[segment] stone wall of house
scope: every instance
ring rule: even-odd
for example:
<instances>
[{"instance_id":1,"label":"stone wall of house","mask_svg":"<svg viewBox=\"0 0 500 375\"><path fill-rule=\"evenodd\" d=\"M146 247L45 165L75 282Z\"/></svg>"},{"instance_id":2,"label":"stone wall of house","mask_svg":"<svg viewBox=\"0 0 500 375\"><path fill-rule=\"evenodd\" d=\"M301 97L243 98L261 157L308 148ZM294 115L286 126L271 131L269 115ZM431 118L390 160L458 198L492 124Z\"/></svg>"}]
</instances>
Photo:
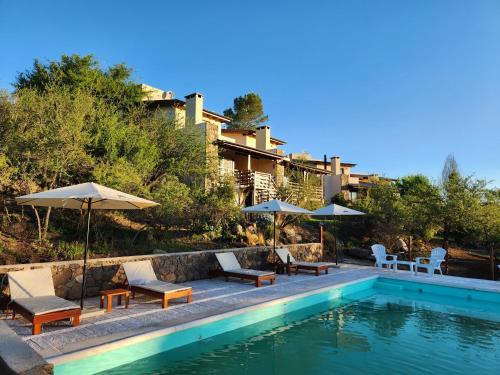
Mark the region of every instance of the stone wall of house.
<instances>
[{"instance_id":1,"label":"stone wall of house","mask_svg":"<svg viewBox=\"0 0 500 375\"><path fill-rule=\"evenodd\" d=\"M268 268L268 257L270 253L270 247L249 247L243 248L162 254L157 254L136 256L94 259L89 260L87 264L87 296L97 295L100 290L115 288L122 285L125 280L122 263L144 260L151 260L158 278L170 282L180 282L208 278L211 270L217 270L217 264L215 253L233 251L243 268L264 269ZM2 290L4 295L8 296L7 278L3 277L8 271L25 270L46 267L51 267L56 294L62 298L73 299L78 299L81 291L83 261L64 261L57 262L30 264L0 265L0 280L3 281ZM323 258L321 243L311 243L309 244L295 244L286 246L297 260L312 261L318 261Z\"/></svg>"}]
</instances>

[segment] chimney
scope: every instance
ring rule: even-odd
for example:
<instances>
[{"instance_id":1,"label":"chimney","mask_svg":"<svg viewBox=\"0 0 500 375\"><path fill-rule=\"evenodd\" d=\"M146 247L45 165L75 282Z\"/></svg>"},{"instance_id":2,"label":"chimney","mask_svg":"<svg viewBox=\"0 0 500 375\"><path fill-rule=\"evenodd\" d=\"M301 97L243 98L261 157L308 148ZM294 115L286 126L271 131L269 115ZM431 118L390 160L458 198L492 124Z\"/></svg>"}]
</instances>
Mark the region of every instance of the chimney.
<instances>
[{"instance_id":1,"label":"chimney","mask_svg":"<svg viewBox=\"0 0 500 375\"><path fill-rule=\"evenodd\" d=\"M186 102L186 118L185 116L186 125L194 123L196 125L204 122L202 118L203 114L203 95L199 93L194 93L189 95L185 96Z\"/></svg>"},{"instance_id":2,"label":"chimney","mask_svg":"<svg viewBox=\"0 0 500 375\"><path fill-rule=\"evenodd\" d=\"M263 150L267 150L271 148L270 139L270 128L267 126L262 126L257 128L256 129L256 148Z\"/></svg>"},{"instance_id":3,"label":"chimney","mask_svg":"<svg viewBox=\"0 0 500 375\"><path fill-rule=\"evenodd\" d=\"M340 157L338 156L333 156L331 159L331 170L334 176L335 175L339 175L341 174L340 165Z\"/></svg>"}]
</instances>

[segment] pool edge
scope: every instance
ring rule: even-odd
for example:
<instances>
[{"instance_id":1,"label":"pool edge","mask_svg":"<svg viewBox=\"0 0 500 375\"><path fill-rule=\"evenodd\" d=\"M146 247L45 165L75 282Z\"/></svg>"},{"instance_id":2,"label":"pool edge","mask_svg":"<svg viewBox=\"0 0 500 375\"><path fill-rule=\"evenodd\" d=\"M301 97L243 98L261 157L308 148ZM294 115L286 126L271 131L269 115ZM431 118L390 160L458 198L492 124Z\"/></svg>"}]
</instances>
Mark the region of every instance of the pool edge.
<instances>
[{"instance_id":1,"label":"pool edge","mask_svg":"<svg viewBox=\"0 0 500 375\"><path fill-rule=\"evenodd\" d=\"M264 308L270 307L283 304L303 298L328 291L332 289L341 288L350 285L377 279L382 275L371 275L365 277L324 287L290 296L279 298L273 300L211 316L176 325L121 339L116 340L108 343L56 356L46 357L46 361L56 366L83 359L89 357L143 342L163 336L208 324Z\"/></svg>"}]
</instances>

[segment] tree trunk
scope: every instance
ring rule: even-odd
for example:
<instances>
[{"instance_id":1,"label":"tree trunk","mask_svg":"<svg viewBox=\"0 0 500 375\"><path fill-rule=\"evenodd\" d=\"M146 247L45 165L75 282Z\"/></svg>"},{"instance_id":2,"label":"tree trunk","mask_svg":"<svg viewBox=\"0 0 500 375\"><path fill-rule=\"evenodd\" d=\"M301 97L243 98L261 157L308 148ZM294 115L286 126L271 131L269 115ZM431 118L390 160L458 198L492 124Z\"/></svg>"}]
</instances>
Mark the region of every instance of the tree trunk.
<instances>
[{"instance_id":1,"label":"tree trunk","mask_svg":"<svg viewBox=\"0 0 500 375\"><path fill-rule=\"evenodd\" d=\"M449 245L447 237L446 236L442 246L446 251L445 258L444 266L444 270L445 274L448 274L448 269L449 253L448 248L449 250Z\"/></svg>"},{"instance_id":2,"label":"tree trunk","mask_svg":"<svg viewBox=\"0 0 500 375\"><path fill-rule=\"evenodd\" d=\"M33 206L31 206L33 209L35 213L37 223L38 235L38 241L41 242L42 240L42 230L40 217L37 209Z\"/></svg>"},{"instance_id":3,"label":"tree trunk","mask_svg":"<svg viewBox=\"0 0 500 375\"><path fill-rule=\"evenodd\" d=\"M490 250L490 258L491 276L492 280L495 280L495 272L496 264L495 264L496 259L494 247L491 247Z\"/></svg>"},{"instance_id":4,"label":"tree trunk","mask_svg":"<svg viewBox=\"0 0 500 375\"><path fill-rule=\"evenodd\" d=\"M323 225L324 224L320 223L319 230L319 239L321 246L321 259L323 262L324 258L324 253L325 255L324 248L324 230Z\"/></svg>"},{"instance_id":5,"label":"tree trunk","mask_svg":"<svg viewBox=\"0 0 500 375\"><path fill-rule=\"evenodd\" d=\"M52 207L48 207L45 217L44 221L43 236L43 237L41 238L46 239L47 234L48 230L49 222L50 218L51 210Z\"/></svg>"},{"instance_id":6,"label":"tree trunk","mask_svg":"<svg viewBox=\"0 0 500 375\"><path fill-rule=\"evenodd\" d=\"M410 234L409 239L409 261L413 261L412 246L413 245L412 241L412 237Z\"/></svg>"}]
</instances>

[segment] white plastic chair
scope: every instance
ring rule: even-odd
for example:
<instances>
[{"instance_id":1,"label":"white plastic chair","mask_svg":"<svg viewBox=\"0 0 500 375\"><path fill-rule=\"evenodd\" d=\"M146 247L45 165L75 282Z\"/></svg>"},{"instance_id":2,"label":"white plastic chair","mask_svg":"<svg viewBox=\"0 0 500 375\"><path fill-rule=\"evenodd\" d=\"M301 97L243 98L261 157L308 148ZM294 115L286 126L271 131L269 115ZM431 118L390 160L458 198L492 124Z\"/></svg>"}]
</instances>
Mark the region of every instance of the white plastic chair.
<instances>
[{"instance_id":1,"label":"white plastic chair","mask_svg":"<svg viewBox=\"0 0 500 375\"><path fill-rule=\"evenodd\" d=\"M427 269L428 274L434 275L434 274L437 269L442 276L441 264L445 259L446 254L446 250L442 248L434 248L431 252L431 257L417 257L415 261L415 273L417 276L419 268L423 268ZM425 261L426 263L421 262Z\"/></svg>"},{"instance_id":2,"label":"white plastic chair","mask_svg":"<svg viewBox=\"0 0 500 375\"><path fill-rule=\"evenodd\" d=\"M376 259L375 266L381 269L382 269L384 264L385 265L389 267L386 268L392 268L394 271L397 263L397 255L389 255L386 253L386 249L383 245L379 244L376 244L371 246L372 251L373 255ZM391 258L390 260L387 258Z\"/></svg>"}]
</instances>

